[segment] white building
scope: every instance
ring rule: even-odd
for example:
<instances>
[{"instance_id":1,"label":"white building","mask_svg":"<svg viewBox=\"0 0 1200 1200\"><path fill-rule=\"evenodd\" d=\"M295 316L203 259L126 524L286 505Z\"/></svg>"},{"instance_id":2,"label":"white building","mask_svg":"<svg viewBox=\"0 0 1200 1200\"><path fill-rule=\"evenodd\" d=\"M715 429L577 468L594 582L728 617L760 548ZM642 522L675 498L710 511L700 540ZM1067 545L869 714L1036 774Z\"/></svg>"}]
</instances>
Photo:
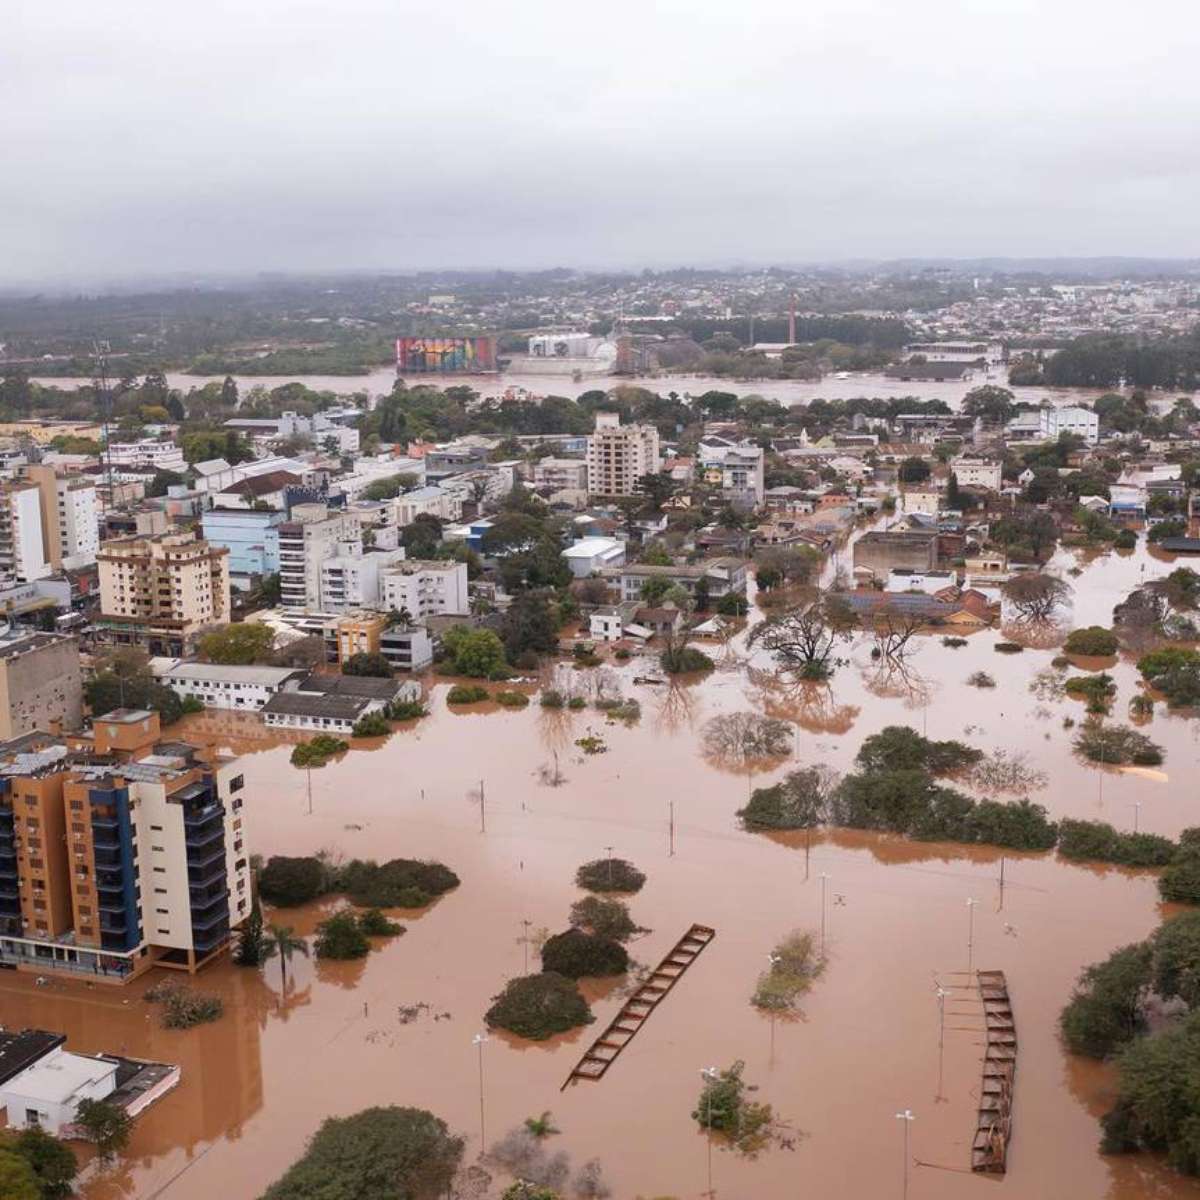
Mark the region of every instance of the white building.
<instances>
[{"instance_id":1,"label":"white building","mask_svg":"<svg viewBox=\"0 0 1200 1200\"><path fill-rule=\"evenodd\" d=\"M107 456L115 467L150 467L158 470L182 473L187 466L182 449L172 441L160 441L150 438L143 438L129 442L113 442L107 446Z\"/></svg>"},{"instance_id":2,"label":"white building","mask_svg":"<svg viewBox=\"0 0 1200 1200\"><path fill-rule=\"evenodd\" d=\"M1069 433L1082 437L1088 445L1095 445L1099 440L1099 419L1096 413L1090 409L1076 406L1058 408L1043 408L1039 410L1040 436L1046 439L1057 439L1062 433Z\"/></svg>"},{"instance_id":3,"label":"white building","mask_svg":"<svg viewBox=\"0 0 1200 1200\"><path fill-rule=\"evenodd\" d=\"M285 689L286 685L305 677L307 671L266 666L242 666L188 662L171 667L161 675L161 682L170 687L183 699L194 697L207 707L246 711L260 711L272 696Z\"/></svg>"},{"instance_id":4,"label":"white building","mask_svg":"<svg viewBox=\"0 0 1200 1200\"><path fill-rule=\"evenodd\" d=\"M587 491L587 464L584 459L547 457L542 459L535 464L533 472L533 485L538 488L547 488L557 491Z\"/></svg>"},{"instance_id":5,"label":"white building","mask_svg":"<svg viewBox=\"0 0 1200 1200\"><path fill-rule=\"evenodd\" d=\"M594 433L587 441L588 492L593 495L608 496L626 496L638 493L641 476L657 473L661 466L658 431L653 425L621 425L619 414L614 412L596 412Z\"/></svg>"},{"instance_id":6,"label":"white building","mask_svg":"<svg viewBox=\"0 0 1200 1200\"><path fill-rule=\"evenodd\" d=\"M755 508L762 504L765 490L764 453L762 448L749 442L734 443L725 438L700 442L696 457L701 477L708 483L719 486L725 499L740 507Z\"/></svg>"},{"instance_id":7,"label":"white building","mask_svg":"<svg viewBox=\"0 0 1200 1200\"><path fill-rule=\"evenodd\" d=\"M378 608L380 604L380 581L382 572L403 562L405 555L405 549L365 551L360 538L337 543L337 552L320 563L320 611L328 613L340 613L367 608Z\"/></svg>"},{"instance_id":8,"label":"white building","mask_svg":"<svg viewBox=\"0 0 1200 1200\"><path fill-rule=\"evenodd\" d=\"M463 499L462 495L450 492L438 486L429 486L416 489L396 497L392 502L394 509L394 524L401 527L412 524L418 516L426 515L434 516L444 521L457 522L461 520Z\"/></svg>"},{"instance_id":9,"label":"white building","mask_svg":"<svg viewBox=\"0 0 1200 1200\"><path fill-rule=\"evenodd\" d=\"M606 567L619 567L624 565L626 560L626 543L613 538L597 536L584 538L563 550L562 554L575 578L579 579L586 578Z\"/></svg>"},{"instance_id":10,"label":"white building","mask_svg":"<svg viewBox=\"0 0 1200 1200\"><path fill-rule=\"evenodd\" d=\"M323 504L302 504L293 506L291 519L266 532L268 539L277 539L281 597L281 607L296 611L322 611L322 563L339 554L342 544L357 541L361 545L359 518L353 514L328 510Z\"/></svg>"},{"instance_id":11,"label":"white building","mask_svg":"<svg viewBox=\"0 0 1200 1200\"><path fill-rule=\"evenodd\" d=\"M103 1100L116 1089L117 1060L104 1057L83 1055L68 1051L58 1046L0 1086L0 1107L7 1110L8 1127L17 1129L39 1127L53 1136L59 1136L64 1128L73 1124L79 1103L84 1100Z\"/></svg>"},{"instance_id":12,"label":"white building","mask_svg":"<svg viewBox=\"0 0 1200 1200\"><path fill-rule=\"evenodd\" d=\"M908 490L901 493L901 509L906 513L922 514L936 517L940 510L941 504L941 492L930 490Z\"/></svg>"},{"instance_id":13,"label":"white building","mask_svg":"<svg viewBox=\"0 0 1200 1200\"><path fill-rule=\"evenodd\" d=\"M432 640L427 629L418 625L408 626L396 625L381 631L379 651L394 669L414 672L423 670L431 664L433 659Z\"/></svg>"},{"instance_id":14,"label":"white building","mask_svg":"<svg viewBox=\"0 0 1200 1200\"><path fill-rule=\"evenodd\" d=\"M412 560L393 565L382 572L380 579L380 601L383 608L399 612L405 609L415 621L438 615L469 615L470 609L466 563L452 560L442 561Z\"/></svg>"},{"instance_id":15,"label":"white building","mask_svg":"<svg viewBox=\"0 0 1200 1200\"><path fill-rule=\"evenodd\" d=\"M42 529L40 488L32 482L11 482L0 486L0 576L19 582L28 582L46 577L53 571L46 555Z\"/></svg>"},{"instance_id":16,"label":"white building","mask_svg":"<svg viewBox=\"0 0 1200 1200\"><path fill-rule=\"evenodd\" d=\"M967 456L962 456L951 461L950 469L955 476L960 487L977 488L998 492L1002 485L1002 463Z\"/></svg>"},{"instance_id":17,"label":"white building","mask_svg":"<svg viewBox=\"0 0 1200 1200\"><path fill-rule=\"evenodd\" d=\"M925 571L903 568L892 568L889 572L884 589L890 593L905 593L916 592L931 595L957 584L957 575L949 571Z\"/></svg>"}]
</instances>

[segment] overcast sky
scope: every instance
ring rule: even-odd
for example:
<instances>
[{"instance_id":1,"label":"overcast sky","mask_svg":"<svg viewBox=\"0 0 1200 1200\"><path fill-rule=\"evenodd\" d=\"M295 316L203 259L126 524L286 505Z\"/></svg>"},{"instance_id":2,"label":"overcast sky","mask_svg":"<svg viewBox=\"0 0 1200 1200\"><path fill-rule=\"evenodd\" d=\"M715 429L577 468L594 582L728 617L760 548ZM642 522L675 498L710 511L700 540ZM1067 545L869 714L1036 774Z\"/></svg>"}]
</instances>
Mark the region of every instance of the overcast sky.
<instances>
[{"instance_id":1,"label":"overcast sky","mask_svg":"<svg viewBox=\"0 0 1200 1200\"><path fill-rule=\"evenodd\" d=\"M606 0L452 0L5 0L0 35L0 282L55 277L128 277L148 272L283 269L696 265L903 256L1200 254L1200 21L1194 0L909 0Z\"/></svg>"}]
</instances>

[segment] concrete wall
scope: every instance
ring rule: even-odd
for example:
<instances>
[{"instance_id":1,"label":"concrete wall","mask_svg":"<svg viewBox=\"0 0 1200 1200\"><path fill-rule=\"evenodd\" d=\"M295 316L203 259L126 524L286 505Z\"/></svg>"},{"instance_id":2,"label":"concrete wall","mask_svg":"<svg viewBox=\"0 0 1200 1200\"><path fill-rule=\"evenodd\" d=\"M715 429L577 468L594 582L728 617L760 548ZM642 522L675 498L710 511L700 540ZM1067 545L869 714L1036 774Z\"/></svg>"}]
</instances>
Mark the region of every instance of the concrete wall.
<instances>
[{"instance_id":1,"label":"concrete wall","mask_svg":"<svg viewBox=\"0 0 1200 1200\"><path fill-rule=\"evenodd\" d=\"M48 729L52 721L62 721L64 729L73 730L80 728L82 718L82 684L78 647L73 637L54 640L0 659L0 739L8 739L39 729Z\"/></svg>"}]
</instances>

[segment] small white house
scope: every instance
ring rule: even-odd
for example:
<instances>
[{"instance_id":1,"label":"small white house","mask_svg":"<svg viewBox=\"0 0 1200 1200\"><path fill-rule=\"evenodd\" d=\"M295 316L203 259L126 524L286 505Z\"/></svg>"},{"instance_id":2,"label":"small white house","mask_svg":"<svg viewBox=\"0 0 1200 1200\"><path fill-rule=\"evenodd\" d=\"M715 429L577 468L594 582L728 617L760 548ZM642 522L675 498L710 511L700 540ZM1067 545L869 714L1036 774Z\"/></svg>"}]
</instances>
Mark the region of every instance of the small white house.
<instances>
[{"instance_id":1,"label":"small white house","mask_svg":"<svg viewBox=\"0 0 1200 1200\"><path fill-rule=\"evenodd\" d=\"M0 1107L6 1107L9 1128L38 1126L56 1137L65 1126L73 1123L79 1103L85 1099L102 1100L116 1089L117 1062L111 1059L77 1054L57 1047L0 1086Z\"/></svg>"},{"instance_id":2,"label":"small white house","mask_svg":"<svg viewBox=\"0 0 1200 1200\"><path fill-rule=\"evenodd\" d=\"M584 538L565 549L562 553L574 577L578 579L587 578L604 568L622 567L626 560L626 550L625 543L613 538L595 536Z\"/></svg>"}]
</instances>

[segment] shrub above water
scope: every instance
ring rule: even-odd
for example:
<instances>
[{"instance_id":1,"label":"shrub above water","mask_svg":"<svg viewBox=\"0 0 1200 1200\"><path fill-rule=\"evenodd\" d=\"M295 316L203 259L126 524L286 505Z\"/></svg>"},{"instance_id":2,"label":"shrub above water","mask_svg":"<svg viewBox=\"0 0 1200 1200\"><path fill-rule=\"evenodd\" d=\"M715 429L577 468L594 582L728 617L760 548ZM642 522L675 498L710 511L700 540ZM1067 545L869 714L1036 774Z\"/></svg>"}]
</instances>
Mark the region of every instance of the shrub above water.
<instances>
[{"instance_id":1,"label":"shrub above water","mask_svg":"<svg viewBox=\"0 0 1200 1200\"><path fill-rule=\"evenodd\" d=\"M633 920L626 905L618 899L595 896L588 896L570 906L570 923L600 937L623 942L642 931Z\"/></svg>"},{"instance_id":2,"label":"shrub above water","mask_svg":"<svg viewBox=\"0 0 1200 1200\"><path fill-rule=\"evenodd\" d=\"M1067 653L1091 657L1108 657L1116 654L1119 648L1119 642L1115 633L1108 629L1094 625L1071 631L1066 640L1064 648Z\"/></svg>"},{"instance_id":3,"label":"shrub above water","mask_svg":"<svg viewBox=\"0 0 1200 1200\"><path fill-rule=\"evenodd\" d=\"M626 860L618 858L606 858L586 863L579 867L575 876L577 886L593 892L608 892L635 893L643 887L647 876Z\"/></svg>"},{"instance_id":4,"label":"shrub above water","mask_svg":"<svg viewBox=\"0 0 1200 1200\"><path fill-rule=\"evenodd\" d=\"M586 1001L573 981L559 974L545 972L512 979L494 999L484 1018L490 1028L502 1028L520 1036L535 1040L543 1040L555 1034L590 1023L594 1019Z\"/></svg>"},{"instance_id":5,"label":"shrub above water","mask_svg":"<svg viewBox=\"0 0 1200 1200\"><path fill-rule=\"evenodd\" d=\"M555 972L568 978L597 977L621 974L628 969L629 959L624 947L614 940L573 928L548 939L542 947L542 963L544 971Z\"/></svg>"}]
</instances>

